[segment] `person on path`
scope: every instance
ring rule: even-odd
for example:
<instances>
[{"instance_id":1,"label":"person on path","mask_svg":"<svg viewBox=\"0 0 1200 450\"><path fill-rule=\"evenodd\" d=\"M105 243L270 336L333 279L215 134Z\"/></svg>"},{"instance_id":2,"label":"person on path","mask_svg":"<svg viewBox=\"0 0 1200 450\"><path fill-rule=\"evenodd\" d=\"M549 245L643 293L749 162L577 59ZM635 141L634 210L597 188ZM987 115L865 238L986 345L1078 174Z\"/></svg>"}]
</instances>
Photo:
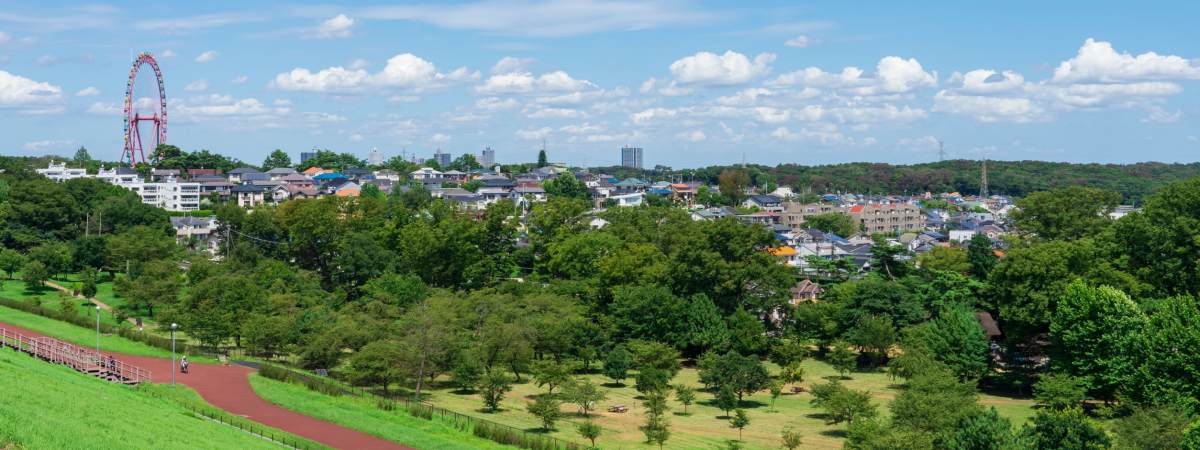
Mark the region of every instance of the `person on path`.
<instances>
[{"instance_id":1,"label":"person on path","mask_svg":"<svg viewBox=\"0 0 1200 450\"><path fill-rule=\"evenodd\" d=\"M181 373L186 374L188 373L188 369L189 363L186 356L181 357L180 365Z\"/></svg>"}]
</instances>

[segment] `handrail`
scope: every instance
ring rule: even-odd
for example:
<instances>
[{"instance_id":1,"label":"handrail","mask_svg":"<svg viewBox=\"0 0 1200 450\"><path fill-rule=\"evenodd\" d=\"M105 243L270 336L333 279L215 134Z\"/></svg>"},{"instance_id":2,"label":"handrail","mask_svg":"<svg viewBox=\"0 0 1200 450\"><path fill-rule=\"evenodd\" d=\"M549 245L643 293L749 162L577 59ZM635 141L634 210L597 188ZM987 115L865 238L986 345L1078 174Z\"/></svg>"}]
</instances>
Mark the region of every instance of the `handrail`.
<instances>
[{"instance_id":1,"label":"handrail","mask_svg":"<svg viewBox=\"0 0 1200 450\"><path fill-rule=\"evenodd\" d=\"M101 373L117 381L138 383L151 381L151 371L118 360L110 354L107 358L91 349L82 347L50 337L26 336L0 327L0 347L9 347L53 363L66 365L77 371L91 373Z\"/></svg>"}]
</instances>

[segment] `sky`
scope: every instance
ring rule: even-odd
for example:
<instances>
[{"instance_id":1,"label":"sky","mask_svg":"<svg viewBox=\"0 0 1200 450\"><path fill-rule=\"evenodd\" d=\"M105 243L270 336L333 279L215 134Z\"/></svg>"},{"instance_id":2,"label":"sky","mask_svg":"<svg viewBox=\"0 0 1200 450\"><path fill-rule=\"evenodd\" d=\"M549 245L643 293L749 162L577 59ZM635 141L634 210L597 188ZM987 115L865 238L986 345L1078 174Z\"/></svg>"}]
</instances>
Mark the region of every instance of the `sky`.
<instances>
[{"instance_id":1,"label":"sky","mask_svg":"<svg viewBox=\"0 0 1200 450\"><path fill-rule=\"evenodd\" d=\"M298 158L300 152L320 147L365 156L375 147L386 156L476 153L490 145L500 162L530 162L544 143L550 160L580 166L617 165L622 145L643 147L646 166L690 167L743 162L817 164L858 161L917 163L938 160L940 140L948 158L1124 163L1142 161L1195 162L1200 154L1200 2L893 2L554 0L377 3L167 2L62 3L0 1L0 155L70 154L83 145L98 159L116 160L123 149L122 104L131 63L140 51L155 55L163 72L168 112L168 142L187 150L209 149L256 164L277 147ZM143 65L134 86L139 111L150 115L157 96L152 72Z\"/></svg>"}]
</instances>

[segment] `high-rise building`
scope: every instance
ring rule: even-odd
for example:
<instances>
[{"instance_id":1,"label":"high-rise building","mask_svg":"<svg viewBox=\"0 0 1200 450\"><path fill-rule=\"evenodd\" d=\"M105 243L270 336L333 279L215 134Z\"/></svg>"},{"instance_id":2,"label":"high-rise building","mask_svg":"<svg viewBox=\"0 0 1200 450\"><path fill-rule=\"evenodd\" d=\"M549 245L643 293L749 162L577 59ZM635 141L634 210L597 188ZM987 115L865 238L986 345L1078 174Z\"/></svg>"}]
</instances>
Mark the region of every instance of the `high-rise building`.
<instances>
[{"instance_id":1,"label":"high-rise building","mask_svg":"<svg viewBox=\"0 0 1200 450\"><path fill-rule=\"evenodd\" d=\"M639 169L643 168L643 149L639 147L621 147L621 166L626 167Z\"/></svg>"},{"instance_id":2,"label":"high-rise building","mask_svg":"<svg viewBox=\"0 0 1200 450\"><path fill-rule=\"evenodd\" d=\"M451 155L448 153L444 153L440 148L435 151L432 159L437 162L439 166L443 167L448 166L451 162Z\"/></svg>"},{"instance_id":3,"label":"high-rise building","mask_svg":"<svg viewBox=\"0 0 1200 450\"><path fill-rule=\"evenodd\" d=\"M317 152L313 151L311 152L301 152L300 157L300 163L303 163L302 164L308 160L316 157L317 156Z\"/></svg>"},{"instance_id":4,"label":"high-rise building","mask_svg":"<svg viewBox=\"0 0 1200 450\"><path fill-rule=\"evenodd\" d=\"M486 147L481 153L481 155L478 161L482 167L490 170L494 165L495 163L495 151L489 147Z\"/></svg>"},{"instance_id":5,"label":"high-rise building","mask_svg":"<svg viewBox=\"0 0 1200 450\"><path fill-rule=\"evenodd\" d=\"M368 156L368 164L374 166L382 165L384 161L383 155L377 148L373 148Z\"/></svg>"}]
</instances>

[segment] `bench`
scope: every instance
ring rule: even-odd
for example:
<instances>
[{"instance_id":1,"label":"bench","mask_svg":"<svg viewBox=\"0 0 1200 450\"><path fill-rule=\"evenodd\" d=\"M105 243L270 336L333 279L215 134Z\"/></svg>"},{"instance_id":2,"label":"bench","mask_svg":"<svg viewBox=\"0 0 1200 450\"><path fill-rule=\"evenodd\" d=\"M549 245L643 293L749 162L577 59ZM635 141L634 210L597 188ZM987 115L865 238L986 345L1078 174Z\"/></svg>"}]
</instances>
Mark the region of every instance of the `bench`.
<instances>
[{"instance_id":1,"label":"bench","mask_svg":"<svg viewBox=\"0 0 1200 450\"><path fill-rule=\"evenodd\" d=\"M613 405L608 408L608 412L617 413L624 413L628 411L628 408L624 405Z\"/></svg>"}]
</instances>

